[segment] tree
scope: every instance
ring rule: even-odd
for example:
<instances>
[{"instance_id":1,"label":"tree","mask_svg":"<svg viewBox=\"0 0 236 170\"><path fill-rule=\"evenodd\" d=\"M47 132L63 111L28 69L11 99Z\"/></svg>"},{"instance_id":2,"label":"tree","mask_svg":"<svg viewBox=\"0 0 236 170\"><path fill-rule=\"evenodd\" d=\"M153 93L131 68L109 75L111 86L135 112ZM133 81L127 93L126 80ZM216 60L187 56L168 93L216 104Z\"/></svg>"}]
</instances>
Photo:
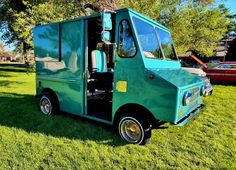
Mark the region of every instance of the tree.
<instances>
[{"instance_id":1,"label":"tree","mask_svg":"<svg viewBox=\"0 0 236 170\"><path fill-rule=\"evenodd\" d=\"M113 9L120 7L130 7L169 27L172 33L176 48L178 53L184 53L187 51L194 51L207 56L211 56L216 48L219 41L228 30L231 22L223 8L214 6L215 4L214 0L149 0L151 1L141 0L138 1L134 0L80 0L52 0L48 1L44 0L19 0L15 2L8 0L2 0L0 3L0 18L1 16L0 27L1 31L5 30L4 38L9 40L7 42L17 41L19 44L24 42L28 48L33 46L32 39L32 33L31 31L34 26L73 18L84 15L86 14L82 7L86 4L92 4L96 12L103 10L104 8Z\"/></svg>"},{"instance_id":2,"label":"tree","mask_svg":"<svg viewBox=\"0 0 236 170\"><path fill-rule=\"evenodd\" d=\"M228 27L227 19L220 13L219 9L215 8L209 9L199 8L201 9L193 8L183 8L180 12L176 12L176 13L172 15L170 22L168 24L172 31L173 30L172 34L176 44L178 52L183 53L187 51L193 51L206 56L212 56L217 48L219 42L224 35L227 31L227 25Z\"/></svg>"},{"instance_id":3,"label":"tree","mask_svg":"<svg viewBox=\"0 0 236 170\"><path fill-rule=\"evenodd\" d=\"M221 12L225 17L228 21L229 25L228 23L228 34L229 34L236 31L236 14L231 14L229 9L227 8L226 8L224 4L220 4L219 7L219 8Z\"/></svg>"},{"instance_id":4,"label":"tree","mask_svg":"<svg viewBox=\"0 0 236 170\"><path fill-rule=\"evenodd\" d=\"M32 28L37 25L60 21L66 19L70 19L81 15L81 8L78 8L80 1L76 1L72 0L59 0L61 1L52 0L48 1L44 0L20 0L16 2L9 0L2 0L0 3L0 31L4 33L1 38L9 44L13 42L17 42L19 48L23 42L27 48L32 47Z\"/></svg>"},{"instance_id":5,"label":"tree","mask_svg":"<svg viewBox=\"0 0 236 170\"><path fill-rule=\"evenodd\" d=\"M104 0L106 1L98 0L90 0L86 1L82 0L49 0L51 1L43 0L20 0L16 2L9 0L2 0L0 3L0 19L1 17L0 26L0 31L4 33L2 37L7 43L17 42L19 48L23 42L27 48L27 49L33 46L32 39L32 28L38 25L46 24L52 22L56 22L61 21L67 19L72 19L80 16L87 15L83 9L84 5L88 3L89 4L93 4L94 6L98 6L101 11L105 8L114 9L116 8L116 4L114 0Z\"/></svg>"},{"instance_id":6,"label":"tree","mask_svg":"<svg viewBox=\"0 0 236 170\"><path fill-rule=\"evenodd\" d=\"M184 53L187 51L193 51L201 54L207 56L212 56L217 47L219 40L224 36L228 29L229 24L229 20L225 18L226 14L222 12L219 7L214 7L214 0L161 0L157 1L155 0L147 1L143 0L139 1L130 0L128 1L123 1L122 6L127 6L133 8L138 11L167 26L171 30L175 45L178 53Z\"/></svg>"},{"instance_id":7,"label":"tree","mask_svg":"<svg viewBox=\"0 0 236 170\"><path fill-rule=\"evenodd\" d=\"M16 14L19 12L24 11L26 10L26 6L23 1L23 0L14 1L8 0L1 0L0 3L0 19L1 17L0 24L0 31L4 34L0 37L7 43L10 44L19 40L18 36L17 35L14 31L14 29L12 23L14 23L16 20L15 14Z\"/></svg>"}]
</instances>

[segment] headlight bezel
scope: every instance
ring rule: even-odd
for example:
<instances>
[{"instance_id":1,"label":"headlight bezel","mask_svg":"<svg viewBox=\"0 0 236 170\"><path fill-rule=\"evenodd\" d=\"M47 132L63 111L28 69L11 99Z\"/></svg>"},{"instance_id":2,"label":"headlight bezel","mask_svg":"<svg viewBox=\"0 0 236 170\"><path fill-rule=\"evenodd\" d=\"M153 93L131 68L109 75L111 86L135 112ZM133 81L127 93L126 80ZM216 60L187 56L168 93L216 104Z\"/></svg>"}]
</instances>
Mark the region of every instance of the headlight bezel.
<instances>
[{"instance_id":1,"label":"headlight bezel","mask_svg":"<svg viewBox=\"0 0 236 170\"><path fill-rule=\"evenodd\" d=\"M183 98L182 102L183 106L187 106L190 102L191 96L194 94L190 93L192 92L186 91L183 96Z\"/></svg>"},{"instance_id":2,"label":"headlight bezel","mask_svg":"<svg viewBox=\"0 0 236 170\"><path fill-rule=\"evenodd\" d=\"M206 85L203 85L201 88L200 92L200 96L205 96L206 94Z\"/></svg>"}]
</instances>

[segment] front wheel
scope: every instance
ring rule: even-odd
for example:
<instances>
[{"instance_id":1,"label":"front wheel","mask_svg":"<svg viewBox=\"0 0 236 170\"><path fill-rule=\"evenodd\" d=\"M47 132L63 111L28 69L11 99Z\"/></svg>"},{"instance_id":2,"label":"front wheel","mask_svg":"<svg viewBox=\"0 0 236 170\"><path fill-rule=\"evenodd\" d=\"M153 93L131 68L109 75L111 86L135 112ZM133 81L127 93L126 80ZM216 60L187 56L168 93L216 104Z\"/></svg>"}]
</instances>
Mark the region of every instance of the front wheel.
<instances>
[{"instance_id":1,"label":"front wheel","mask_svg":"<svg viewBox=\"0 0 236 170\"><path fill-rule=\"evenodd\" d=\"M147 144L151 137L151 127L149 123L146 120L139 116L137 116L130 114L124 114L120 119L119 121L118 128L119 133L122 139L123 139L129 143L134 144L138 144L142 145Z\"/></svg>"}]
</instances>

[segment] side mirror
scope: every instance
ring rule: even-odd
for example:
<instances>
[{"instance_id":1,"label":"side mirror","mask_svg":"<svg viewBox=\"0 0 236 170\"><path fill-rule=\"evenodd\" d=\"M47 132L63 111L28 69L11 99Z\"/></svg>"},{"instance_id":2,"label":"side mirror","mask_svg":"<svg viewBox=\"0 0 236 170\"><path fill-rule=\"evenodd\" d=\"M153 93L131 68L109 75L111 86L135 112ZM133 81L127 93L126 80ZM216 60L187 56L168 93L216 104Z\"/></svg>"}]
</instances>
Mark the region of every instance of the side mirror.
<instances>
[{"instance_id":1,"label":"side mirror","mask_svg":"<svg viewBox=\"0 0 236 170\"><path fill-rule=\"evenodd\" d=\"M106 11L105 10L102 14L102 22L103 30L112 30L112 24L111 13Z\"/></svg>"},{"instance_id":2,"label":"side mirror","mask_svg":"<svg viewBox=\"0 0 236 170\"><path fill-rule=\"evenodd\" d=\"M111 36L109 31L102 31L101 34L101 40L106 43L106 42L110 42L111 40Z\"/></svg>"},{"instance_id":3,"label":"side mirror","mask_svg":"<svg viewBox=\"0 0 236 170\"><path fill-rule=\"evenodd\" d=\"M112 30L112 18L111 14L116 12L114 11L108 10L104 10L106 11L102 12L101 16L102 18L101 17L102 21L102 25L103 31L101 33L101 40L106 43L110 43L111 39L111 36L109 31Z\"/></svg>"}]
</instances>

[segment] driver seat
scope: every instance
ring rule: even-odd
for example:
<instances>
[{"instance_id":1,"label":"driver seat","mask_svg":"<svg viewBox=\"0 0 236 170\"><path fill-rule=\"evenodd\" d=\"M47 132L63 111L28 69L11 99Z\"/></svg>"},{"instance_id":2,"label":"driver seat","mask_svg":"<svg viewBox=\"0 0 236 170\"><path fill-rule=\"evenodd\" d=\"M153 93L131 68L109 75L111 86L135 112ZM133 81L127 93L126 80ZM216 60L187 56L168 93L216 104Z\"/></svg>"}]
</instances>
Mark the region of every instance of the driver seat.
<instances>
[{"instance_id":1,"label":"driver seat","mask_svg":"<svg viewBox=\"0 0 236 170\"><path fill-rule=\"evenodd\" d=\"M107 65L106 56L105 52L104 52L100 50L93 50L91 54L92 62L92 72L102 73L107 72Z\"/></svg>"},{"instance_id":2,"label":"driver seat","mask_svg":"<svg viewBox=\"0 0 236 170\"><path fill-rule=\"evenodd\" d=\"M113 72L108 72L107 65L107 59L106 54L104 51L98 50L93 50L91 53L92 71L90 75L90 80L93 80L89 82L89 86L93 92L96 89L101 90L105 90L106 94L107 93L113 89L112 83L113 81Z\"/></svg>"}]
</instances>

